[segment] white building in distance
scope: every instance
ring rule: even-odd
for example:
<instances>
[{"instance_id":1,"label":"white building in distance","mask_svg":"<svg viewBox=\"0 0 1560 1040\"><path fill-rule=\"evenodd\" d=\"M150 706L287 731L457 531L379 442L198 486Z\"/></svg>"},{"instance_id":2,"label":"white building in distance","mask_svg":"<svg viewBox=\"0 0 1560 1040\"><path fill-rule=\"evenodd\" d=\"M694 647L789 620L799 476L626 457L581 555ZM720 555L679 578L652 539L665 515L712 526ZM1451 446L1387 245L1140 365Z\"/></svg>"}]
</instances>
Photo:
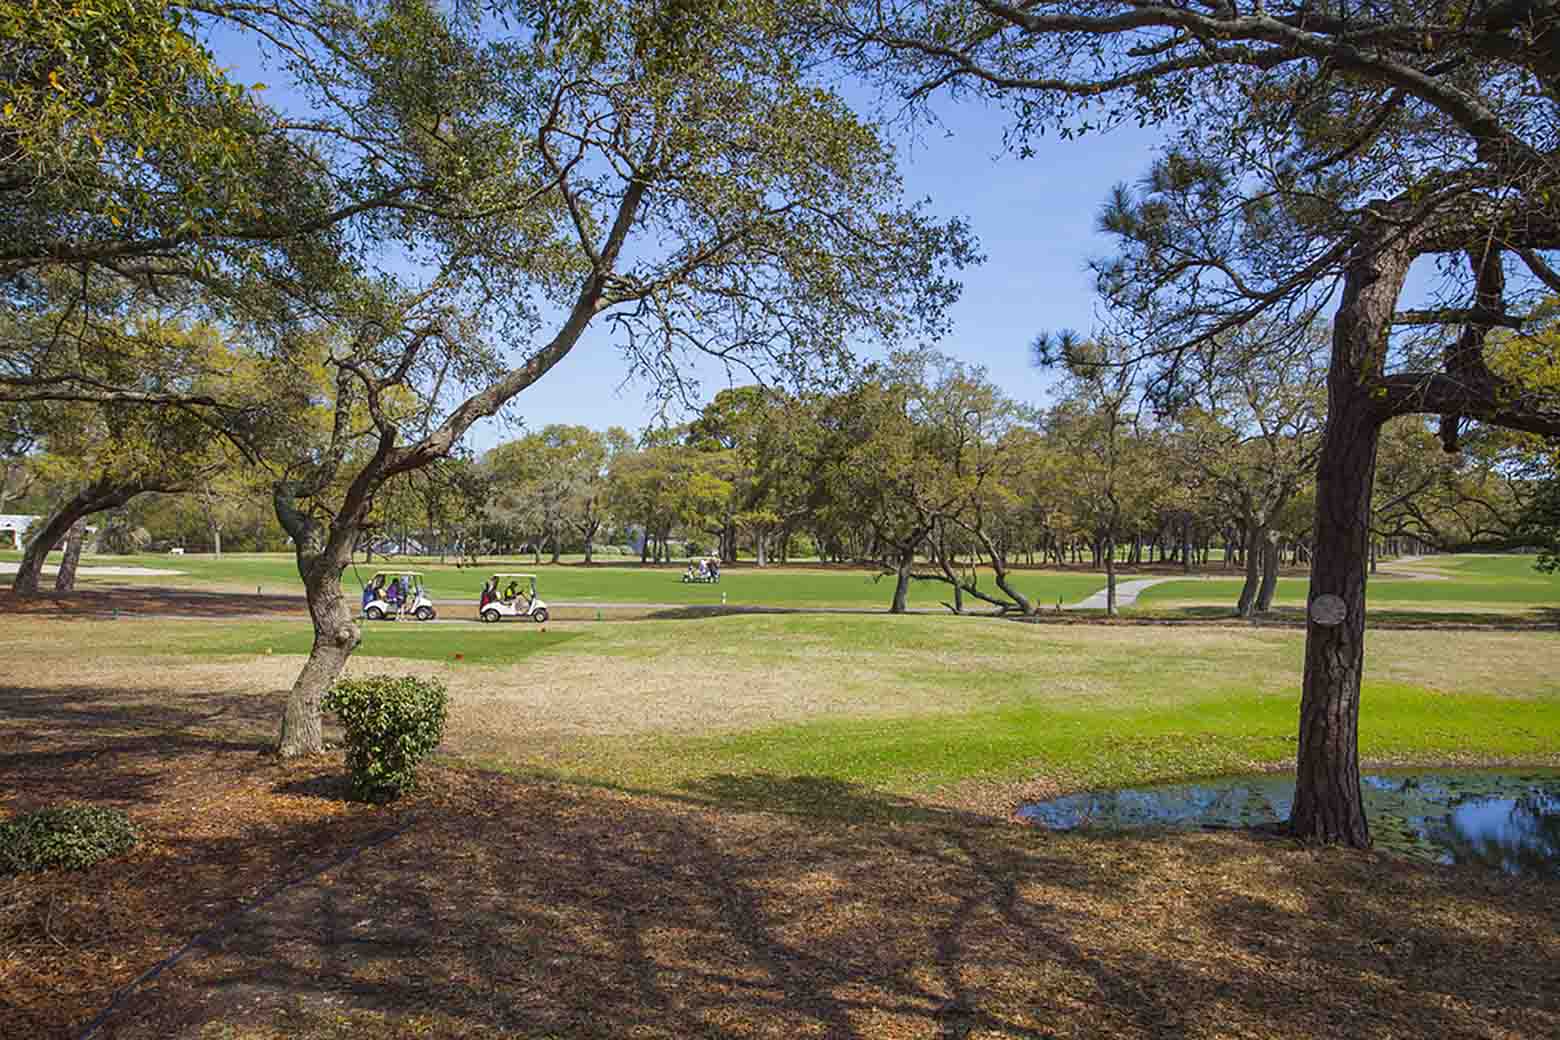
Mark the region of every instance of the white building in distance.
<instances>
[{"instance_id":1,"label":"white building in distance","mask_svg":"<svg viewBox=\"0 0 1560 1040\"><path fill-rule=\"evenodd\" d=\"M15 514L0 514L0 547L9 547L18 550L23 548L22 536L32 524L42 519L40 516Z\"/></svg>"}]
</instances>

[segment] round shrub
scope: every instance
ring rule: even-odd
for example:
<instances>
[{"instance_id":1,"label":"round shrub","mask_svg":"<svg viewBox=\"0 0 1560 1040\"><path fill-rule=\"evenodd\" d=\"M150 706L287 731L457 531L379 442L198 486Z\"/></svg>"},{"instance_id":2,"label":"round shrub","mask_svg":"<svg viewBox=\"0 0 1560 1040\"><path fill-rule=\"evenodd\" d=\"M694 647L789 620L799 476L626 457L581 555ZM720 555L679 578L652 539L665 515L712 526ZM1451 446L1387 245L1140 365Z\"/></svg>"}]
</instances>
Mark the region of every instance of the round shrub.
<instances>
[{"instance_id":1,"label":"round shrub","mask_svg":"<svg viewBox=\"0 0 1560 1040\"><path fill-rule=\"evenodd\" d=\"M81 869L126 852L138 841L139 834L124 812L116 808L72 804L47 808L0 822L0 875L55 869Z\"/></svg>"},{"instance_id":2,"label":"round shrub","mask_svg":"<svg viewBox=\"0 0 1560 1040\"><path fill-rule=\"evenodd\" d=\"M447 716L447 691L442 681L406 676L379 675L337 682L326 694L323 707L336 715L344 730L348 763L354 796L367 801L389 801L414 786L416 765L440 743Z\"/></svg>"}]
</instances>

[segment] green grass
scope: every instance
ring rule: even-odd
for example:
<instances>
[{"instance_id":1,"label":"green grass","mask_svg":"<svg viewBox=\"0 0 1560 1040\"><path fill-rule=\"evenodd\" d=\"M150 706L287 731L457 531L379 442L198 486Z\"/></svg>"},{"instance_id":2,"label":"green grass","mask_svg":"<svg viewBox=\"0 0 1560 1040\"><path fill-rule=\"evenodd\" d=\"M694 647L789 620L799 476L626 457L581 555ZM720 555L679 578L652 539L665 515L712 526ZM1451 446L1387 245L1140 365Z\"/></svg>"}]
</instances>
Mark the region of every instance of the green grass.
<instances>
[{"instance_id":1,"label":"green grass","mask_svg":"<svg viewBox=\"0 0 1560 1040\"><path fill-rule=\"evenodd\" d=\"M918 797L966 784L1003 785L1043 778L1074 790L1286 767L1292 763L1305 633L1290 629L1055 626L942 616L796 614L734 616L692 621L577 622L548 625L368 625L358 659L395 658L517 669L512 676L453 669L450 751L468 749L486 764L582 781L735 801L807 798L843 784ZM1546 632L1371 632L1361 720L1362 752L1369 758L1409 763L1498 761L1560 764L1560 635ZM124 673L161 698L206 696L208 678L180 679L180 669L204 661L307 653L311 637L306 621L67 621L24 618L0 630L0 656L26 665L14 678L51 676L46 682L104 682ZM521 675L546 677L547 697L506 699L505 690ZM264 673L285 686L291 661Z\"/></svg>"},{"instance_id":2,"label":"green grass","mask_svg":"<svg viewBox=\"0 0 1560 1040\"><path fill-rule=\"evenodd\" d=\"M1381 574L1370 579L1367 596L1370 609L1435 604L1462 605L1483 604L1504 607L1560 606L1560 576L1544 575L1533 569L1534 556L1507 556L1499 557L1439 557L1413 563L1412 568L1446 573L1448 580L1425 580ZM1241 592L1242 580L1233 579L1179 580L1153 586L1140 593L1137 603L1147 606L1169 603L1226 603L1233 606ZM1274 603L1292 606L1304 606L1309 583L1303 579L1279 579Z\"/></svg>"},{"instance_id":3,"label":"green grass","mask_svg":"<svg viewBox=\"0 0 1560 1040\"><path fill-rule=\"evenodd\" d=\"M512 664L580 637L581 633L546 630L527 624L493 626L467 625L422 626L409 622L363 626L363 642L353 656L441 661L455 661L458 654L462 663L491 666ZM244 622L224 623L192 622L161 626L161 638L151 646L139 638L94 640L98 652L114 649L129 653L156 654L174 653L202 657L226 657L262 654L309 654L313 633L306 622Z\"/></svg>"},{"instance_id":4,"label":"green grass","mask_svg":"<svg viewBox=\"0 0 1560 1040\"><path fill-rule=\"evenodd\" d=\"M477 570L429 561L403 564L422 571L434 600L475 600L487 572L506 570L538 573L542 598L558 602L637 603L703 605L720 603L723 593L730 605L884 608L893 595L889 580L875 581L868 571L817 567L727 568L719 585L683 584L679 568L621 564L534 566L526 560L487 561ZM1533 556L1433 557L1413 563L1412 568L1446 573L1450 581L1428 581L1379 575L1371 581L1370 602L1374 611L1451 605L1476 610L1481 606L1518 612L1536 606L1560 606L1560 575L1543 575L1532 568ZM227 554L221 557L149 555L89 557L85 564L135 566L182 571L179 576L82 578L83 584L141 584L302 594L294 562L290 554ZM1241 580L1233 575L1202 580L1177 580L1153 586L1139 595L1138 603L1149 611L1168 604L1233 605L1240 592ZM1019 571L1015 584L1042 606L1076 602L1103 587L1103 575L1090 572ZM916 582L910 587L911 606L935 609L949 594L942 583ZM1279 581L1275 603L1302 608L1306 599L1307 581L1288 577ZM380 566L359 565L346 571L346 586L353 594ZM15 552L2 552L0 559L18 559Z\"/></svg>"},{"instance_id":5,"label":"green grass","mask_svg":"<svg viewBox=\"0 0 1560 1040\"><path fill-rule=\"evenodd\" d=\"M1560 589L1560 574L1544 574L1535 568L1536 556L1505 554L1495 555L1468 554L1464 555L1430 557L1411 564L1415 569L1439 571L1455 577L1495 578L1525 582L1549 583L1550 587Z\"/></svg>"},{"instance_id":6,"label":"green grass","mask_svg":"<svg viewBox=\"0 0 1560 1040\"><path fill-rule=\"evenodd\" d=\"M1293 761L1304 633L1286 631L1114 632L933 619L799 617L724 619L700 637L718 647L741 645L757 666L774 673L837 657L855 661L862 677L861 712L723 731L719 717L710 719L715 733L589 739L548 753L548 767L574 778L653 790L696 792L740 800L765 787L732 778L812 778L914 795L967 782L1006 783L1042 776L1077 790L1288 767ZM1560 682L1543 662L1560 658L1560 637L1549 634L1382 633L1372 636L1362 710L1362 752L1367 758L1401 762L1496 761L1560 764ZM593 639L562 652L600 654L604 648ZM908 710L882 709L890 690Z\"/></svg>"},{"instance_id":7,"label":"green grass","mask_svg":"<svg viewBox=\"0 0 1560 1040\"><path fill-rule=\"evenodd\" d=\"M723 593L730 604L778 606L827 606L887 608L894 588L889 580L877 581L865 570L813 568L727 568L719 585L683 584L680 567L540 565L511 560L502 562L486 561L481 569L464 569L427 562L410 562L402 565L423 572L433 600L477 600L484 578L497 570L537 573L541 597L547 601L692 605L721 603ZM258 587L269 593L303 593L292 556L283 554L225 554L221 559L197 555L100 556L83 559L83 565L134 566L182 571L176 576L82 578L83 585L101 583L252 590ZM1016 586L1042 603L1075 602L1100 588L1103 579L1092 574L1037 572L1021 573ZM916 581L909 592L912 606L934 608L949 595L945 584ZM347 570L344 583L355 594L381 565L359 565ZM0 553L0 559L16 559L16 553Z\"/></svg>"},{"instance_id":8,"label":"green grass","mask_svg":"<svg viewBox=\"0 0 1560 1040\"><path fill-rule=\"evenodd\" d=\"M669 742L660 750L683 770L706 775L753 773L820 776L894 790L945 785L964 780L1038 773L1066 778L1071 786L1093 788L1239 772L1260 764L1286 763L1294 757L1298 696L1245 693L1200 697L1192 703L1165 708L1112 706L1063 708L1035 704L925 718L905 718L870 722L835 720L767 729L731 737ZM1531 701L1472 694L1449 695L1407 684L1367 683L1362 694L1361 751L1365 757L1391 760L1479 755L1521 759L1553 756L1560 731L1560 700Z\"/></svg>"}]
</instances>

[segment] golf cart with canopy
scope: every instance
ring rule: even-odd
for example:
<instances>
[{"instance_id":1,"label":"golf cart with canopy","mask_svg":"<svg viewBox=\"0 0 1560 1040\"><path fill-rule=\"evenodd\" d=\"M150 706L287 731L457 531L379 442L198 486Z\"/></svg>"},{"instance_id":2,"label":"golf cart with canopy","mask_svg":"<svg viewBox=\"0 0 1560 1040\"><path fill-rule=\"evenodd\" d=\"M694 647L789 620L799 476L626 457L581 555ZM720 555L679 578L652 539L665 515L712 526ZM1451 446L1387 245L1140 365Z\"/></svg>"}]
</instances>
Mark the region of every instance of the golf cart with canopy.
<instances>
[{"instance_id":1,"label":"golf cart with canopy","mask_svg":"<svg viewBox=\"0 0 1560 1040\"><path fill-rule=\"evenodd\" d=\"M479 607L479 616L482 621L492 623L508 618L526 618L544 624L549 618L548 606L538 598L536 574L514 573L494 573L483 589Z\"/></svg>"},{"instance_id":2,"label":"golf cart with canopy","mask_svg":"<svg viewBox=\"0 0 1560 1040\"><path fill-rule=\"evenodd\" d=\"M720 561L718 557L696 557L689 560L688 566L681 579L683 583L720 583Z\"/></svg>"},{"instance_id":3,"label":"golf cart with canopy","mask_svg":"<svg viewBox=\"0 0 1560 1040\"><path fill-rule=\"evenodd\" d=\"M409 615L421 621L434 620L436 612L423 584L421 571L378 571L364 588L362 603L363 615L370 620L396 619Z\"/></svg>"}]
</instances>

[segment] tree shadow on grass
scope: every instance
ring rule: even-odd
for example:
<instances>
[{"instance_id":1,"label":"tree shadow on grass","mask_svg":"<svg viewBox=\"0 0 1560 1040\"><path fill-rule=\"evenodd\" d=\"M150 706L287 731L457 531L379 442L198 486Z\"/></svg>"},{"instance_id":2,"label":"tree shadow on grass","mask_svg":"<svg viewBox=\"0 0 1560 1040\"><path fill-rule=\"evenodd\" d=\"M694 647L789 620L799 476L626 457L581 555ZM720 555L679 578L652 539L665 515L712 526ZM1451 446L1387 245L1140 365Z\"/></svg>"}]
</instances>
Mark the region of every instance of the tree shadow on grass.
<instances>
[{"instance_id":1,"label":"tree shadow on grass","mask_svg":"<svg viewBox=\"0 0 1560 1040\"><path fill-rule=\"evenodd\" d=\"M935 805L829 777L799 775L791 776L757 773L753 774L718 774L681 784L679 791L696 799L739 811L761 811L839 820L862 821L907 820L983 825L995 822L989 816Z\"/></svg>"},{"instance_id":2,"label":"tree shadow on grass","mask_svg":"<svg viewBox=\"0 0 1560 1040\"><path fill-rule=\"evenodd\" d=\"M149 984L110 1019L102 1036L207 1035L215 1023L275 1036L839 1037L1295 1035L1469 1035L1518 1023L1540 1036L1560 1028L1547 941L1556 925L1555 886L1469 882L1465 873L1226 835L1050 836L1014 827L964 825L954 815L876 822L769 813L730 813L706 806L594 789L439 771L412 828L290 889L201 941L197 954ZM791 779L725 777L714 788L739 802L861 804L870 796ZM1475 966L1501 961L1512 988L1492 987L1486 971L1460 968L1453 949ZM1376 944L1393 936L1435 957L1383 957Z\"/></svg>"},{"instance_id":3,"label":"tree shadow on grass","mask_svg":"<svg viewBox=\"0 0 1560 1040\"><path fill-rule=\"evenodd\" d=\"M10 811L26 811L54 801L74 800L126 805L157 800L161 786L177 782L197 761L235 763L234 752L249 760L270 749L270 742L262 736L271 727L268 699L252 694L215 690L184 694L175 702L162 690L127 690L88 686L45 687L7 687L0 690L0 797Z\"/></svg>"}]
</instances>

